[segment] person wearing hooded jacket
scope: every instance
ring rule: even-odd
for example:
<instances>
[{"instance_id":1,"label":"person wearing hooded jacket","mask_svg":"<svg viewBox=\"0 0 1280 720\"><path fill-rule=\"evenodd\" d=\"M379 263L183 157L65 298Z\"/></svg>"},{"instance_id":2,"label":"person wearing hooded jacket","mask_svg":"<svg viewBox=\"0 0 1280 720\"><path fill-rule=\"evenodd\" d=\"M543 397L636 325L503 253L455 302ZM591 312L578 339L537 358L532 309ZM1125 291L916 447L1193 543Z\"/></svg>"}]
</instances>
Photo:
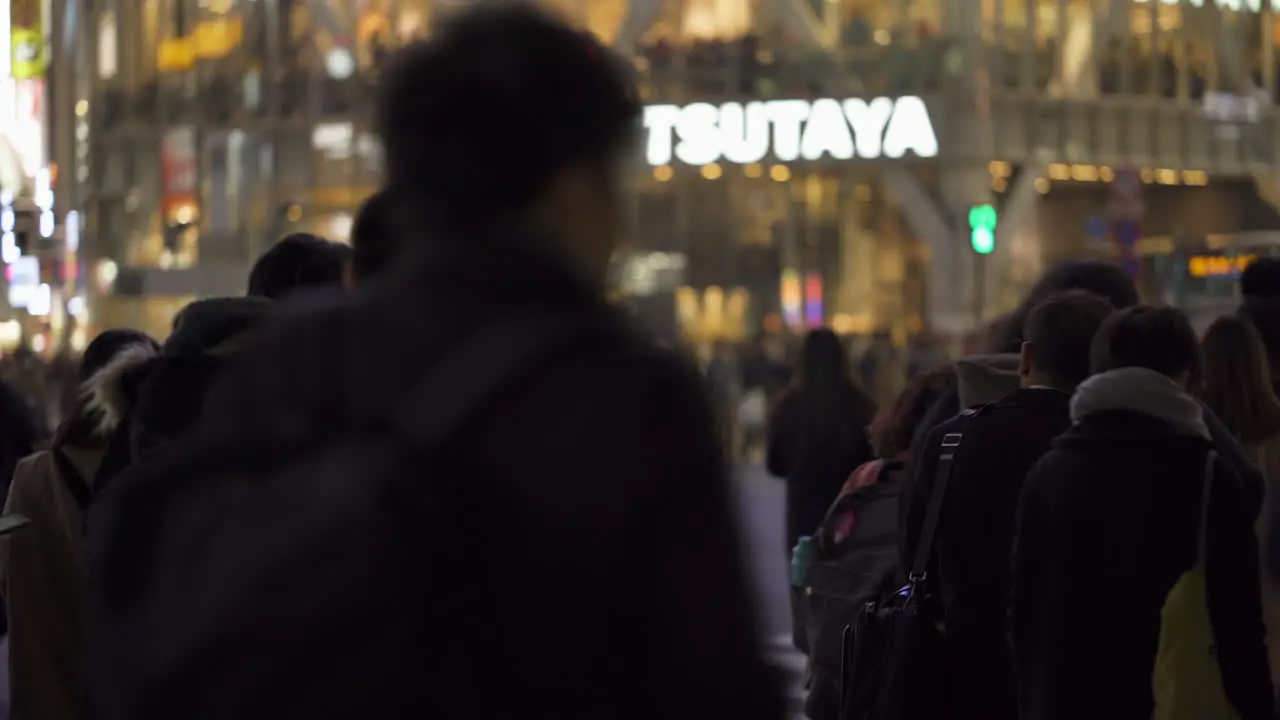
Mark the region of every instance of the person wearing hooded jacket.
<instances>
[{"instance_id":1,"label":"person wearing hooded jacket","mask_svg":"<svg viewBox=\"0 0 1280 720\"><path fill-rule=\"evenodd\" d=\"M238 352L253 331L265 323L275 308L275 302L261 297L200 299L187 305L175 316L172 332L154 358L132 354L120 358L94 378L97 415L113 427L107 447L93 480L94 487L99 490L109 484L113 477L145 455L185 434L197 423L208 392L230 358Z\"/></svg>"},{"instance_id":2,"label":"person wearing hooded jacket","mask_svg":"<svg viewBox=\"0 0 1280 720\"><path fill-rule=\"evenodd\" d=\"M1000 319L991 338L993 353L961 359L955 363L959 380L956 391L941 397L921 424L912 443L911 458L916 466L927 446L928 434L937 426L956 415L963 409L1000 399L1018 387L1018 350L1023 340L1023 328L1027 315L1038 304L1051 295L1070 290L1085 290L1101 296L1119 310L1139 304L1139 295L1133 281L1118 265L1094 261L1068 261L1052 267L1040 279L1012 315ZM1261 511L1264 493L1264 482L1258 470L1237 441L1214 414L1206 408L1204 420L1222 457L1242 479L1257 511Z\"/></svg>"},{"instance_id":3,"label":"person wearing hooded jacket","mask_svg":"<svg viewBox=\"0 0 1280 720\"><path fill-rule=\"evenodd\" d=\"M913 558L934 489L940 454L954 452L954 460L927 573L942 600L940 609L946 620L950 686L950 709L952 720L1016 720L1017 715L1011 664L1004 633L1009 583L1009 564L1018 498L1026 474L1059 434L1071 425L1067 406L1073 391L1089 374L1090 342L1113 308L1104 298L1085 291L1071 291L1047 298L1027 316L1019 368L1020 388L985 407L977 416L951 418L933 430L919 466L909 469L911 495L901 495L905 526L900 529L900 558ZM942 447L943 437L962 432L961 445L953 451Z\"/></svg>"},{"instance_id":4,"label":"person wearing hooded jacket","mask_svg":"<svg viewBox=\"0 0 1280 720\"><path fill-rule=\"evenodd\" d=\"M1151 716L1155 702L1153 682L1165 600L1183 575L1198 564L1202 522L1206 601L1217 663L1226 696L1241 720L1274 720L1275 706L1263 626L1253 506L1233 467L1215 451L1202 406L1187 390L1201 364L1197 338L1185 316L1178 309L1141 306L1116 312L1100 329L1091 349L1093 376L1079 387L1070 402L1071 426L1027 475L1019 505L1012 566L1009 632L1017 679L1020 720L1120 720Z\"/></svg>"},{"instance_id":5,"label":"person wearing hooded jacket","mask_svg":"<svg viewBox=\"0 0 1280 720\"><path fill-rule=\"evenodd\" d=\"M84 583L83 532L87 508L84 504L93 491L89 481L94 477L119 416L102 407L101 388L115 365L150 359L160 348L152 338L136 330L116 329L101 333L86 347L78 372L81 394L67 419L59 427L49 448L30 455L17 465L4 513L23 515L33 522L20 532L0 539L0 580L11 634L9 648L10 716L18 720L80 720L88 715L88 690L84 670Z\"/></svg>"}]
</instances>

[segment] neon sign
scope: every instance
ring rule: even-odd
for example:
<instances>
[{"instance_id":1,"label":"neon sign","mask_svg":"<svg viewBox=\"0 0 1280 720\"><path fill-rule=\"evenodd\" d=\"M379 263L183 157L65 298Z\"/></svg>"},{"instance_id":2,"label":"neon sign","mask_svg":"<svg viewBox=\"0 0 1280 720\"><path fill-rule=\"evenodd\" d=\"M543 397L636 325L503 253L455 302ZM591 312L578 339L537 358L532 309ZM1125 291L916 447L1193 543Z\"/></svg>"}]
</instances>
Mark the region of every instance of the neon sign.
<instances>
[{"instance_id":1,"label":"neon sign","mask_svg":"<svg viewBox=\"0 0 1280 720\"><path fill-rule=\"evenodd\" d=\"M1189 258L1187 262L1187 269L1190 277L1196 278L1238 277L1248 265L1257 259L1257 255L1238 255L1234 256L1212 255L1197 255Z\"/></svg>"},{"instance_id":2,"label":"neon sign","mask_svg":"<svg viewBox=\"0 0 1280 720\"><path fill-rule=\"evenodd\" d=\"M856 99L778 100L740 103L673 105L651 105L644 108L644 123L647 133L646 158L650 166L667 165L674 159L689 165L700 166L722 161L737 164L757 163L771 155L784 163L800 159L815 161L826 156L838 160L905 157L909 154L928 159L938 154L938 142L926 104L917 96L895 98Z\"/></svg>"}]
</instances>

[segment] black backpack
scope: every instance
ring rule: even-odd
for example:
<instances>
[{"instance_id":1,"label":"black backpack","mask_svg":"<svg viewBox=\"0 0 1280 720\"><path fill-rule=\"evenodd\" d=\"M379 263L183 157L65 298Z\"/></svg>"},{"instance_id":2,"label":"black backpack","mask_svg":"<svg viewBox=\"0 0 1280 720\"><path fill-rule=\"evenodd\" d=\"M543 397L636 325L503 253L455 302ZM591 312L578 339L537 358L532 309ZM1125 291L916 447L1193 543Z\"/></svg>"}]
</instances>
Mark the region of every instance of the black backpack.
<instances>
[{"instance_id":1,"label":"black backpack","mask_svg":"<svg viewBox=\"0 0 1280 720\"><path fill-rule=\"evenodd\" d=\"M967 425L988 406L962 411L955 431L942 438L935 479L915 553L908 570L906 584L865 605L854 622L843 630L840 706L843 710L839 720L944 720L948 715L947 657L941 598L927 572L949 482Z\"/></svg>"},{"instance_id":2,"label":"black backpack","mask_svg":"<svg viewBox=\"0 0 1280 720\"><path fill-rule=\"evenodd\" d=\"M194 450L195 438L161 449L114 482L111 491L98 497L90 523L90 680L96 718L130 720L182 718L417 718L466 700L464 694L428 691L423 684L461 685L450 673L462 671L441 660L461 651L440 638L442 627L467 615L453 583L466 588L464 511L451 502L451 494L468 479L450 475L448 439L490 402L575 335L586 334L581 323L520 319L485 328L466 340L385 416L346 420L326 438L310 438L258 462L253 453L217 447Z\"/></svg>"},{"instance_id":3,"label":"black backpack","mask_svg":"<svg viewBox=\"0 0 1280 720\"><path fill-rule=\"evenodd\" d=\"M898 549L897 545L899 510L898 498L903 483L904 465L901 461L887 460L882 462L876 483L839 496L814 536L813 558L807 571L804 592L805 633L810 660L810 685L805 714L814 720L838 720L844 628L853 624L866 604L879 598L898 574Z\"/></svg>"}]
</instances>

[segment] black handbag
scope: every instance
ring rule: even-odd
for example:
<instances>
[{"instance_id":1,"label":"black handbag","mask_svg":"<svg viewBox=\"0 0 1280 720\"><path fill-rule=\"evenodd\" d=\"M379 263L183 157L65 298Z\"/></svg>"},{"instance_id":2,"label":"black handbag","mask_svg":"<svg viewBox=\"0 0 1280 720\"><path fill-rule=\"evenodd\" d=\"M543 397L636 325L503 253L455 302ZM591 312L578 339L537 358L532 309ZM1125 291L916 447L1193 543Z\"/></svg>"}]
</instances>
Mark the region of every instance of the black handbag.
<instances>
[{"instance_id":1,"label":"black handbag","mask_svg":"<svg viewBox=\"0 0 1280 720\"><path fill-rule=\"evenodd\" d=\"M853 625L846 627L842 633L841 720L944 720L947 716L948 682L945 636L939 599L935 597L927 572L944 500L964 430L970 422L984 407L963 411L957 432L947 433L942 440L934 484L906 584L887 596L864 606Z\"/></svg>"}]
</instances>

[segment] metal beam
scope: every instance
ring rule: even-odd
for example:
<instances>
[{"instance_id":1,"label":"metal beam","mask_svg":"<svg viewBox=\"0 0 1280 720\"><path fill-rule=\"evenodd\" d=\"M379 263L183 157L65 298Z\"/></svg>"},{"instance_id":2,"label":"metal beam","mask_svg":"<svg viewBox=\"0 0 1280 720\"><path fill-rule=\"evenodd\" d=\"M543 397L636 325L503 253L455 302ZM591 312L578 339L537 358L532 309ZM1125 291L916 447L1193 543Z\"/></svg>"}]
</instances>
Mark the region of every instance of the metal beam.
<instances>
[{"instance_id":1,"label":"metal beam","mask_svg":"<svg viewBox=\"0 0 1280 720\"><path fill-rule=\"evenodd\" d=\"M613 42L613 47L620 52L630 53L643 35L655 22L662 8L663 0L629 0L626 13L618 29Z\"/></svg>"}]
</instances>

